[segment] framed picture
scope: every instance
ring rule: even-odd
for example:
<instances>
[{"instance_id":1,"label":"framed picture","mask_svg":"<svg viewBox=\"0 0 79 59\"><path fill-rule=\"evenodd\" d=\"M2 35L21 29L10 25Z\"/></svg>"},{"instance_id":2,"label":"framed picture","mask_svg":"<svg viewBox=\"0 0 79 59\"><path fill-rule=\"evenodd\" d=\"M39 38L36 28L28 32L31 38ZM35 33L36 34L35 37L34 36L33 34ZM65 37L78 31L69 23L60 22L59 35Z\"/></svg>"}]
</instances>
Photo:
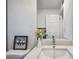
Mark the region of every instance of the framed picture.
<instances>
[{"instance_id":1,"label":"framed picture","mask_svg":"<svg viewBox=\"0 0 79 59\"><path fill-rule=\"evenodd\" d=\"M14 49L17 50L23 50L27 49L28 37L29 36L15 36L14 39Z\"/></svg>"}]
</instances>

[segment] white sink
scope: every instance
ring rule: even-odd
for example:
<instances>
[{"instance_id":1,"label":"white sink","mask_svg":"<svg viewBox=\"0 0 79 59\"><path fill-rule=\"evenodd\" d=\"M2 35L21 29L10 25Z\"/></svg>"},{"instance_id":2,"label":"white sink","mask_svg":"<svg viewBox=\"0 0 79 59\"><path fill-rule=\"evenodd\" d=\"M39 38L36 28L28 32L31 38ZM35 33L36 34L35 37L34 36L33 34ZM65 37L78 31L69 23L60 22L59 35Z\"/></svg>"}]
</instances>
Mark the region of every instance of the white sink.
<instances>
[{"instance_id":1,"label":"white sink","mask_svg":"<svg viewBox=\"0 0 79 59\"><path fill-rule=\"evenodd\" d=\"M41 51L41 52L38 59L72 59L72 57L70 53L69 53L67 49L60 49L56 48L55 50L52 48L43 48Z\"/></svg>"}]
</instances>

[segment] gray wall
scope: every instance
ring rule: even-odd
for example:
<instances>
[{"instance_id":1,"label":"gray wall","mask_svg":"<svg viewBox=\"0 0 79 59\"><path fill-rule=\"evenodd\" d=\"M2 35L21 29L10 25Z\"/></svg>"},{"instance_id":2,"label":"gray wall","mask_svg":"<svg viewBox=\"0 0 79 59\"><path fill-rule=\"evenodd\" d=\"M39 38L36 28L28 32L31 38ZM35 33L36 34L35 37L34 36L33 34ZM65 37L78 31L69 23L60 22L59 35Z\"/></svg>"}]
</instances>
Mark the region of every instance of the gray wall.
<instances>
[{"instance_id":1,"label":"gray wall","mask_svg":"<svg viewBox=\"0 0 79 59\"><path fill-rule=\"evenodd\" d=\"M68 39L72 39L73 31L73 0L64 0L64 37Z\"/></svg>"},{"instance_id":2,"label":"gray wall","mask_svg":"<svg viewBox=\"0 0 79 59\"><path fill-rule=\"evenodd\" d=\"M8 8L8 20L7 18L8 24L8 49L12 49L13 47L14 36L17 35L25 35L29 36L29 39L31 43L30 42L30 47L33 46L34 46L35 42L34 42L36 39L35 35L36 23L36 0L7 0Z\"/></svg>"}]
</instances>

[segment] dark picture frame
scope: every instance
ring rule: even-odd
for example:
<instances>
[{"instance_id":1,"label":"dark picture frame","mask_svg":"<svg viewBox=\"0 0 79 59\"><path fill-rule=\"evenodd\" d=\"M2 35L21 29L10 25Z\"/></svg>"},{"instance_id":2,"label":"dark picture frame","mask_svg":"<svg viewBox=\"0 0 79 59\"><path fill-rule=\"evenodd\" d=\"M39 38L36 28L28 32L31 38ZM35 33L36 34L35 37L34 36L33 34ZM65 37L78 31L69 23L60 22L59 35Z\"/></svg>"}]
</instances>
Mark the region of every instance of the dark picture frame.
<instances>
[{"instance_id":1,"label":"dark picture frame","mask_svg":"<svg viewBox=\"0 0 79 59\"><path fill-rule=\"evenodd\" d=\"M27 49L28 37L29 36L15 36L14 39L14 44L13 49L16 50L23 50Z\"/></svg>"}]
</instances>

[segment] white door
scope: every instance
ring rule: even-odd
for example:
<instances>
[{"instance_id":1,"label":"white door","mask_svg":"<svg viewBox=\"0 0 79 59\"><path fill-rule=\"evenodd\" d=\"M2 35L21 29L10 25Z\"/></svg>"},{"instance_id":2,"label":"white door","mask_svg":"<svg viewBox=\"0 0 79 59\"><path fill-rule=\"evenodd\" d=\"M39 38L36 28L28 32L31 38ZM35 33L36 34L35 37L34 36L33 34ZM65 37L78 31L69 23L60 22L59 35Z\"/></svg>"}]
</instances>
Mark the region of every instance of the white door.
<instances>
[{"instance_id":1,"label":"white door","mask_svg":"<svg viewBox=\"0 0 79 59\"><path fill-rule=\"evenodd\" d=\"M46 18L46 29L48 37L51 38L53 34L54 36L55 34L55 38L59 38L59 15L47 15Z\"/></svg>"}]
</instances>

